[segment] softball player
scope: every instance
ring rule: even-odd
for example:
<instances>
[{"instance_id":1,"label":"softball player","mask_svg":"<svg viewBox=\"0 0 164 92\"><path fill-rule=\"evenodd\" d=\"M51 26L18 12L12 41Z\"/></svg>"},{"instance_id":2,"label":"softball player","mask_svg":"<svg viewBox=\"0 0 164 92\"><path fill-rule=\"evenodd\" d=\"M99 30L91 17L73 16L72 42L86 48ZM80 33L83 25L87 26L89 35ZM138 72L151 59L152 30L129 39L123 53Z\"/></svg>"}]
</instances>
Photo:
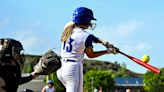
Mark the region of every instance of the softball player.
<instances>
[{"instance_id":1,"label":"softball player","mask_svg":"<svg viewBox=\"0 0 164 92\"><path fill-rule=\"evenodd\" d=\"M93 58L106 54L112 53L116 54L118 49L111 44L110 44L106 41L101 40L93 35L85 31L85 29L89 29L89 28L93 29L95 28L95 24L91 23L91 20L96 20L93 16L93 11L85 7L80 7L76 9L73 14L73 21L70 22L65 25L64 31L62 34L61 40L62 44L61 50L62 64L61 68L57 71L57 74L58 78L63 84L66 88L66 92L83 92L83 62L84 54L86 54L89 58ZM94 42L95 43L101 43L108 48L107 50L99 51L93 51L93 47L92 43Z\"/></svg>"}]
</instances>

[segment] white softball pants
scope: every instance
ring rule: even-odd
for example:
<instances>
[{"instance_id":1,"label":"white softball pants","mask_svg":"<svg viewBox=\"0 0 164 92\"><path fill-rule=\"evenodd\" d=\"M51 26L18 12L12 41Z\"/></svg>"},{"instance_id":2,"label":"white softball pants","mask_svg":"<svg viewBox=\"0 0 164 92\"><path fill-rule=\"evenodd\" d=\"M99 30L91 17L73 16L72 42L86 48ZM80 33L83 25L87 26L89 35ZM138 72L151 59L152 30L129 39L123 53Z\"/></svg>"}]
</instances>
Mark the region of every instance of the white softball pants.
<instances>
[{"instance_id":1,"label":"white softball pants","mask_svg":"<svg viewBox=\"0 0 164 92\"><path fill-rule=\"evenodd\" d=\"M83 63L81 62L66 62L62 61L62 66L61 68L57 70L57 76L58 78L66 88L66 92L83 92Z\"/></svg>"}]
</instances>

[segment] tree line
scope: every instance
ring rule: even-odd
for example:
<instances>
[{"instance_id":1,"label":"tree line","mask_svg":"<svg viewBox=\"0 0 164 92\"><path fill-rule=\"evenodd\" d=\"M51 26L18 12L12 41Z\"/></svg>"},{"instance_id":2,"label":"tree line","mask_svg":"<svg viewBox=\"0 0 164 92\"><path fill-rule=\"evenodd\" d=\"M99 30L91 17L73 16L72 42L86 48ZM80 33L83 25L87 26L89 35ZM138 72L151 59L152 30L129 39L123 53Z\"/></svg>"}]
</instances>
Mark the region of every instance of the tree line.
<instances>
[{"instance_id":1,"label":"tree line","mask_svg":"<svg viewBox=\"0 0 164 92\"><path fill-rule=\"evenodd\" d=\"M90 60L85 59L84 62L84 90L85 92L89 92L93 91L94 88L98 89L101 87L103 88L103 92L110 92L108 91L114 88L114 78L119 77L140 77L144 78L144 90L147 92L163 92L164 88L164 68L161 68L161 72L160 74L156 74L150 71L148 71L144 74L134 73L134 72L127 69L125 63L121 64L116 61L113 63L108 62L108 61ZM33 67L39 60L40 56L26 55L26 61L24 65L23 72L26 73L30 73L32 70L33 72ZM54 82L56 89L57 92L65 92L65 88L64 87L57 78L56 73L57 72L54 72L49 75L48 74L48 79L50 79ZM46 83L47 77L45 77L43 81Z\"/></svg>"}]
</instances>

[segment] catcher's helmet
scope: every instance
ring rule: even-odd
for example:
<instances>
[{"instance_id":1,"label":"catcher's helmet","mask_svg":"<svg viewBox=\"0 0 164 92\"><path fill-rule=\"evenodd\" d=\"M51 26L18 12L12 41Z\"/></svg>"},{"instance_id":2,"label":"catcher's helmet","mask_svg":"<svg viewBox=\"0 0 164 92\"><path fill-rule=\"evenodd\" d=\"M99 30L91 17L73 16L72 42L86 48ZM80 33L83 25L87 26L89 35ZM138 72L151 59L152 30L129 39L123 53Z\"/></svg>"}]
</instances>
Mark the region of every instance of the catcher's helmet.
<instances>
[{"instance_id":1,"label":"catcher's helmet","mask_svg":"<svg viewBox=\"0 0 164 92\"><path fill-rule=\"evenodd\" d=\"M93 17L93 13L92 10L85 7L80 7L76 9L73 13L73 22L75 22L77 24L84 24L88 23L92 20L97 20Z\"/></svg>"},{"instance_id":2,"label":"catcher's helmet","mask_svg":"<svg viewBox=\"0 0 164 92\"><path fill-rule=\"evenodd\" d=\"M11 59L15 59L13 60L17 61L17 63L20 68L21 68L24 61L24 56L22 52L24 50L22 45L19 41L9 38L1 38L0 41L0 51L3 52L0 58L0 59L3 63L8 62L6 63L11 63L9 62L10 60ZM19 56L20 59L18 61L16 58L16 56Z\"/></svg>"}]
</instances>

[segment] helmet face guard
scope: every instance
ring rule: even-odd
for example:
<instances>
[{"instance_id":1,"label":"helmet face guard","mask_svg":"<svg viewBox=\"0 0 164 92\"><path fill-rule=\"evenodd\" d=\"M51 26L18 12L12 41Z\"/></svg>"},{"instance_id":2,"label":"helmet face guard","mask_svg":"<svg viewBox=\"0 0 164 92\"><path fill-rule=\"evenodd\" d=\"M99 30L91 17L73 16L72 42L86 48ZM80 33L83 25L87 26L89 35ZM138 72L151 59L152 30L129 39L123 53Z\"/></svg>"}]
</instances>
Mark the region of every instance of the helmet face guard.
<instances>
[{"instance_id":1,"label":"helmet face guard","mask_svg":"<svg viewBox=\"0 0 164 92\"><path fill-rule=\"evenodd\" d=\"M94 30L96 26L96 23L89 23L89 25L88 29Z\"/></svg>"},{"instance_id":2,"label":"helmet face guard","mask_svg":"<svg viewBox=\"0 0 164 92\"><path fill-rule=\"evenodd\" d=\"M77 24L75 25L83 29L87 29L94 30L96 26L96 23L90 23L92 22L85 24Z\"/></svg>"},{"instance_id":3,"label":"helmet face guard","mask_svg":"<svg viewBox=\"0 0 164 92\"><path fill-rule=\"evenodd\" d=\"M22 66L24 62L24 53L22 53L23 49L23 48L22 44L18 41L13 39L7 38L4 38L0 39L0 50L3 50L3 54L1 58L3 58L3 57L7 59L14 59L12 60L16 61L17 66L19 66L19 68L22 68ZM5 63L5 60L4 61Z\"/></svg>"},{"instance_id":4,"label":"helmet face guard","mask_svg":"<svg viewBox=\"0 0 164 92\"><path fill-rule=\"evenodd\" d=\"M73 14L73 22L75 22L77 24L86 24L91 22L91 20L97 20L93 17L93 13L92 10L84 7L80 7L76 9Z\"/></svg>"},{"instance_id":5,"label":"helmet face guard","mask_svg":"<svg viewBox=\"0 0 164 92\"><path fill-rule=\"evenodd\" d=\"M20 68L23 68L24 60L25 62L24 50L18 51L20 50L16 50L13 46L12 51L12 59L16 61L16 62Z\"/></svg>"}]
</instances>

